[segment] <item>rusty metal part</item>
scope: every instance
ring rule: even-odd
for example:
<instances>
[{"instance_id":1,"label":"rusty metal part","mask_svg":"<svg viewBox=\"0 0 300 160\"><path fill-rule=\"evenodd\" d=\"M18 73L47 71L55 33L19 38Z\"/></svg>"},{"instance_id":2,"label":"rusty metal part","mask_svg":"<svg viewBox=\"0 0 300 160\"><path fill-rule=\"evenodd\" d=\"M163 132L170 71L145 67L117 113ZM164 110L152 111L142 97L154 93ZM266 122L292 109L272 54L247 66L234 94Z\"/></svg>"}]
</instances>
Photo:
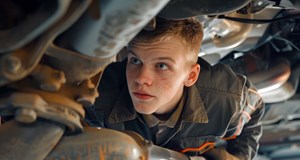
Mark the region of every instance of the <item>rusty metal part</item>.
<instances>
[{"instance_id":1,"label":"rusty metal part","mask_svg":"<svg viewBox=\"0 0 300 160\"><path fill-rule=\"evenodd\" d=\"M66 14L60 19L49 29L39 37L35 39L20 49L15 50L11 52L8 52L1 56L0 55L0 60L1 64L5 61L7 61L7 56L11 56L15 57L19 59L22 65L20 69L16 72L11 72L8 68L10 67L4 67L0 64L0 77L1 81L0 82L0 86L3 86L7 84L21 79L29 75L36 67L39 63L49 45L56 37L58 35L64 31L72 25L82 14L87 8L91 2L91 0L73 0L70 5Z\"/></svg>"},{"instance_id":2,"label":"rusty metal part","mask_svg":"<svg viewBox=\"0 0 300 160\"><path fill-rule=\"evenodd\" d=\"M96 97L100 96L99 95L97 88L94 83L90 80L87 80L85 81L78 86L84 88L83 92L82 92L77 96L76 101L83 105L84 106L89 106L93 104L94 104ZM100 79L100 77L97 82L98 83Z\"/></svg>"},{"instance_id":3,"label":"rusty metal part","mask_svg":"<svg viewBox=\"0 0 300 160\"><path fill-rule=\"evenodd\" d=\"M84 116L84 110L82 106L83 105L87 106L93 104L98 95L97 86L100 80L101 72L97 74L89 79L84 80L79 83L69 83L65 78L63 72L46 65L39 64L30 75L29 77L7 85L8 88L16 90L9 95L11 96L2 99L0 106L1 115L9 113L11 115L15 114L15 119L20 122L27 123L33 123L39 117L54 121L68 126L70 132L82 131L82 126L80 121ZM44 58L47 62L47 58L52 58L48 56Z\"/></svg>"},{"instance_id":4,"label":"rusty metal part","mask_svg":"<svg viewBox=\"0 0 300 160\"><path fill-rule=\"evenodd\" d=\"M72 136L64 136L59 143L53 150L44 160L63 159L88 159L111 160L115 160L119 159L126 160L147 160L147 151L140 147L136 140L130 136L121 132L109 129L97 129L88 127L90 128L84 128L84 133Z\"/></svg>"},{"instance_id":5,"label":"rusty metal part","mask_svg":"<svg viewBox=\"0 0 300 160\"><path fill-rule=\"evenodd\" d=\"M159 11L168 0L143 1L139 0L130 1L124 5L120 5L121 0L101 2L101 7L108 8L103 11L105 18L101 17L101 22L104 26L97 27L96 41L97 45L92 49L97 51L90 56L83 51L83 55L61 48L53 42L56 37L71 26L86 10L92 0L73 0L66 14L42 35L18 50L1 55L0 60L4 59L10 63L4 67L1 66L0 79L0 87L10 90L10 94L6 95L1 95L0 102L0 113L7 115L15 114L15 120L8 121L0 129L0 133L1 151L11 151L0 155L1 159L43 159L56 144L59 140L64 132L65 125L72 131L83 130L80 121L84 115L84 111L81 104L92 104L98 95L97 88L101 74L105 66L113 59L119 48L127 44L132 37ZM94 137L85 137L85 133L76 136L64 137L69 138L69 143L62 141L61 145L66 145L71 144L70 149L72 154L78 154L71 159L77 158L85 152L81 147L87 144L80 140L88 140L98 144L93 148L103 157L125 159L146 159L147 156L134 139L126 134L121 135L110 132L94 132ZM65 73L66 79L66 83L61 83L65 81L58 77L61 86L39 87L47 82L38 77L44 74L52 79L55 70ZM61 154L60 158L67 154L61 149L51 152L57 155ZM14 144L13 140L21 141L22 145L18 143L16 149L11 149L10 144ZM82 65L77 66L76 62L82 62ZM7 56L13 56L14 58L5 59ZM20 151L26 145L31 146ZM81 152L74 152L77 148ZM86 40L83 36L81 42ZM41 74L41 70L47 70ZM49 135L55 136L50 139ZM122 23L124 19L127 23ZM40 64L46 65L46 68ZM77 142L82 145L76 145ZM43 54L47 51L47 55ZM26 144L22 142L26 140ZM15 133L8 135L11 132Z\"/></svg>"},{"instance_id":6,"label":"rusty metal part","mask_svg":"<svg viewBox=\"0 0 300 160\"><path fill-rule=\"evenodd\" d=\"M219 15L229 13L240 9L250 3L253 0L231 0L229 3L228 1L212 0L203 1L197 0L172 0L160 11L161 12L157 15L164 18L175 19L179 19L200 15Z\"/></svg>"},{"instance_id":7,"label":"rusty metal part","mask_svg":"<svg viewBox=\"0 0 300 160\"><path fill-rule=\"evenodd\" d=\"M37 117L40 117L58 122L68 126L71 132L77 131L81 131L82 127L80 121L84 116L84 110L82 105L87 106L93 104L98 95L97 87L101 74L100 73L90 79L86 79L86 80L76 84L68 83L62 83L65 79L60 76L56 78L57 73L61 73L61 71L55 70L46 65L39 65L29 77L17 82L11 84L6 87L16 90L7 97L2 97L2 99L11 99L5 102L0 109L2 110L6 109L11 111L10 113L15 115L15 119L20 122L31 123L35 121ZM42 87L44 84L55 87L51 88ZM55 86L56 83L59 83L59 86ZM45 90L40 90L41 88Z\"/></svg>"},{"instance_id":8,"label":"rusty metal part","mask_svg":"<svg viewBox=\"0 0 300 160\"><path fill-rule=\"evenodd\" d=\"M81 105L66 98L65 97L57 96L56 97L50 96L52 98L56 98L56 101L49 101L49 97L45 96L43 97L39 95L30 93L14 93L7 97L5 102L0 105L0 110L2 114L5 110L6 115L15 115L15 119L19 122L26 123L33 123L36 121L37 117L42 118L56 122L63 125L67 126L70 132L78 132L82 131L82 126L80 121L84 115L84 111Z\"/></svg>"},{"instance_id":9,"label":"rusty metal part","mask_svg":"<svg viewBox=\"0 0 300 160\"><path fill-rule=\"evenodd\" d=\"M26 123L31 123L35 122L37 118L37 114L35 110L31 108L18 108L17 110L16 108L15 115L15 120L19 122Z\"/></svg>"},{"instance_id":10,"label":"rusty metal part","mask_svg":"<svg viewBox=\"0 0 300 160\"><path fill-rule=\"evenodd\" d=\"M2 160L33 160L31 159L39 160L43 160L59 141L63 135L65 127L63 125L45 120L39 119L37 121L29 125L25 125L20 123L13 120L6 122L0 126L0 158Z\"/></svg>"},{"instance_id":11,"label":"rusty metal part","mask_svg":"<svg viewBox=\"0 0 300 160\"><path fill-rule=\"evenodd\" d=\"M17 50L12 53L0 56L0 68L1 72L0 73L0 77L1 81L0 82L0 86L1 86L11 81L14 81L19 79L23 76L25 69L26 65L27 65L25 61L24 62L26 53L27 54L25 50L23 49L19 49L21 50Z\"/></svg>"},{"instance_id":12,"label":"rusty metal part","mask_svg":"<svg viewBox=\"0 0 300 160\"><path fill-rule=\"evenodd\" d=\"M89 79L95 76L104 70L105 67L114 60L114 57L110 57L101 59L95 58L80 54L74 51L66 49L54 44L51 44L48 49L47 48L46 54L50 56L47 57L47 63L52 66L55 66L55 68L64 72L67 80L70 83L80 83L85 80ZM96 84L98 83L93 83Z\"/></svg>"},{"instance_id":13,"label":"rusty metal part","mask_svg":"<svg viewBox=\"0 0 300 160\"><path fill-rule=\"evenodd\" d=\"M84 128L85 132L81 134L73 136L65 136L49 155L44 160L61 159L89 159L112 160L118 159L127 160L179 160L189 160L188 157L181 153L157 146L154 145L137 134L133 132L125 132L125 133L109 129L98 129L88 127Z\"/></svg>"},{"instance_id":14,"label":"rusty metal part","mask_svg":"<svg viewBox=\"0 0 300 160\"><path fill-rule=\"evenodd\" d=\"M48 66L44 65L38 65L33 71L31 74L31 75L39 84L41 89L45 90L46 91L53 91L51 92L57 91L62 87L60 86L66 82L66 79L64 73L61 71L56 70Z\"/></svg>"}]
</instances>

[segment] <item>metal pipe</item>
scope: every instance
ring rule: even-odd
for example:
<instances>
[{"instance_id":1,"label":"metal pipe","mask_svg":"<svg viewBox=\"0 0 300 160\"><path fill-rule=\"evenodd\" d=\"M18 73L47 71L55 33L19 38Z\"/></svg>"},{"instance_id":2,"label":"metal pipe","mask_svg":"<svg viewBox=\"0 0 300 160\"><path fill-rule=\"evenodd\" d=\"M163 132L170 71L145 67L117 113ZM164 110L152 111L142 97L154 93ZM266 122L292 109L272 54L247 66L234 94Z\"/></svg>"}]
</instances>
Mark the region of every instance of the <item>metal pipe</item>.
<instances>
[{"instance_id":1,"label":"metal pipe","mask_svg":"<svg viewBox=\"0 0 300 160\"><path fill-rule=\"evenodd\" d=\"M218 52L224 50L233 49L233 48L238 46L244 42L246 40L253 28L253 24L249 24L231 21L229 20L223 20L223 21L211 27L210 32L206 38L205 36L202 45L202 50L204 50L204 52L211 50L211 48L215 48L213 52ZM252 19L253 19L253 14L243 15L244 14L232 13L227 16L234 17Z\"/></svg>"},{"instance_id":2,"label":"metal pipe","mask_svg":"<svg viewBox=\"0 0 300 160\"><path fill-rule=\"evenodd\" d=\"M291 70L289 64L288 64L285 62L284 62L279 63L279 64L269 68L269 69L251 74L247 75L249 79L256 87L261 94L265 93L278 88L280 87L287 81L291 74Z\"/></svg>"},{"instance_id":3,"label":"metal pipe","mask_svg":"<svg viewBox=\"0 0 300 160\"><path fill-rule=\"evenodd\" d=\"M290 74L287 81L283 84L279 84L282 82L278 81L277 84L277 86L281 86L277 88L276 87L276 83L274 83L276 79L275 80L269 82L270 86L265 89L265 90L261 89L258 89L258 91L261 95L265 103L275 103L284 101L290 98L295 94L298 87L300 74L300 68L296 68L298 69L294 69ZM279 70L280 70L278 66L276 69ZM273 82L273 83L273 85L270 83L271 82ZM281 78L276 78L278 79L280 79ZM266 90L267 88L269 91Z\"/></svg>"},{"instance_id":4,"label":"metal pipe","mask_svg":"<svg viewBox=\"0 0 300 160\"><path fill-rule=\"evenodd\" d=\"M49 153L59 141L63 135L65 128L64 126L57 123L54 123L50 121L40 119L35 122L31 124L24 124L17 122L14 120L9 121L0 126L0 158L2 160L33 160L31 159L39 160L43 160Z\"/></svg>"},{"instance_id":5,"label":"metal pipe","mask_svg":"<svg viewBox=\"0 0 300 160\"><path fill-rule=\"evenodd\" d=\"M144 139L143 137L136 133L131 131L126 131L125 133L133 138L144 152L145 153L147 153L147 160L175 160L179 159L182 160L189 160L188 156L185 155L179 152L178 152L165 148L155 145L150 141Z\"/></svg>"},{"instance_id":6,"label":"metal pipe","mask_svg":"<svg viewBox=\"0 0 300 160\"><path fill-rule=\"evenodd\" d=\"M170 1L168 0L132 0L128 1L120 0L103 0L100 5L101 17L97 18L93 17L87 13L84 15L76 25L72 32L76 34L69 40L71 44L70 44L75 50L92 57L102 58L106 58L111 57L118 53L157 13Z\"/></svg>"},{"instance_id":7,"label":"metal pipe","mask_svg":"<svg viewBox=\"0 0 300 160\"><path fill-rule=\"evenodd\" d=\"M148 147L149 153L149 160L189 160L189 158L185 155L181 153L174 151L161 147L155 145L151 145Z\"/></svg>"},{"instance_id":8,"label":"metal pipe","mask_svg":"<svg viewBox=\"0 0 300 160\"><path fill-rule=\"evenodd\" d=\"M71 136L64 136L59 143L46 158L46 160L58 159L90 159L113 160L117 159L128 160L190 160L187 156L181 153L157 146L146 140L135 132L128 131L122 132L110 129L103 128L99 129L88 127L86 127L84 133Z\"/></svg>"}]
</instances>

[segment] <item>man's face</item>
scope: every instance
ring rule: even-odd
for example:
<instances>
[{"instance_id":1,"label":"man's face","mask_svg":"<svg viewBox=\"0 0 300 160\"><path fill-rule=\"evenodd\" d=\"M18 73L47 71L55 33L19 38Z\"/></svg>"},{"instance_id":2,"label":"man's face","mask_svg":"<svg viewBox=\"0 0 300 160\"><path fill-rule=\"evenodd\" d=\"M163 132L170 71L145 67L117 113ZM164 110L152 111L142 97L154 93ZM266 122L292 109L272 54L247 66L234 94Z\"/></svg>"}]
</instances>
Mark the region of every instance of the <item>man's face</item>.
<instances>
[{"instance_id":1,"label":"man's face","mask_svg":"<svg viewBox=\"0 0 300 160\"><path fill-rule=\"evenodd\" d=\"M140 113L145 114L163 114L171 112L175 108L183 93L183 89L191 71L191 64L188 60L186 54L188 54L188 50L184 46L181 41L176 38L169 38L161 41L150 43L136 43L131 46L126 69L127 82L129 91L135 110Z\"/></svg>"}]
</instances>

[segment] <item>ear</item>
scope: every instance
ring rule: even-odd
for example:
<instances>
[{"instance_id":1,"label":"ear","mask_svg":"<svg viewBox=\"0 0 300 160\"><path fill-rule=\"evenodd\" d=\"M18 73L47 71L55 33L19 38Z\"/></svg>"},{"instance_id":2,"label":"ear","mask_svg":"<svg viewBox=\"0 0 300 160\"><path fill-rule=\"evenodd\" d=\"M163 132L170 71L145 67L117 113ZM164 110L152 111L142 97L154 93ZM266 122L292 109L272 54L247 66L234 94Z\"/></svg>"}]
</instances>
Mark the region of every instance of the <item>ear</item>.
<instances>
[{"instance_id":1,"label":"ear","mask_svg":"<svg viewBox=\"0 0 300 160\"><path fill-rule=\"evenodd\" d=\"M194 64L190 70L187 78L184 83L185 86L188 87L192 86L197 80L200 73L200 65L198 64Z\"/></svg>"}]
</instances>

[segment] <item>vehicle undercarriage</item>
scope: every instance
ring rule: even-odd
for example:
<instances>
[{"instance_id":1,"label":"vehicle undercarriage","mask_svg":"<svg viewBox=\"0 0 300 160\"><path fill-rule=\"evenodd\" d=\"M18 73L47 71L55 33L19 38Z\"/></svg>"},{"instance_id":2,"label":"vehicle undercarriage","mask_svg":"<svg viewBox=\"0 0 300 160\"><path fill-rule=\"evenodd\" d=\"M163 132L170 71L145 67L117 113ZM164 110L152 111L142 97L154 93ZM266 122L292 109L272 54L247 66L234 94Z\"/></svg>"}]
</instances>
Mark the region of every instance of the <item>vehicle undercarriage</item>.
<instances>
[{"instance_id":1,"label":"vehicle undercarriage","mask_svg":"<svg viewBox=\"0 0 300 160\"><path fill-rule=\"evenodd\" d=\"M296 159L300 157L300 102L299 78L300 74L300 0L233 0L229 1L207 0L203 1L191 0L132 0L128 1L116 0L30 0L26 1L18 0L1 0L0 5L0 115L1 119L0 132L0 159L121 159L125 160L142 159L189 159L183 154L156 146L134 133L128 132L119 132L107 129L88 128L84 123L85 107L92 105L101 93L97 88L102 73L107 65L118 60L127 44L140 30L155 27L155 16L172 19L180 19L194 16L203 24L204 32L203 43L198 55L213 65L217 63L225 63L232 67L234 71L246 75L257 88L266 104L266 111L263 120L264 131L260 143L259 154L256 159Z\"/></svg>"}]
</instances>

